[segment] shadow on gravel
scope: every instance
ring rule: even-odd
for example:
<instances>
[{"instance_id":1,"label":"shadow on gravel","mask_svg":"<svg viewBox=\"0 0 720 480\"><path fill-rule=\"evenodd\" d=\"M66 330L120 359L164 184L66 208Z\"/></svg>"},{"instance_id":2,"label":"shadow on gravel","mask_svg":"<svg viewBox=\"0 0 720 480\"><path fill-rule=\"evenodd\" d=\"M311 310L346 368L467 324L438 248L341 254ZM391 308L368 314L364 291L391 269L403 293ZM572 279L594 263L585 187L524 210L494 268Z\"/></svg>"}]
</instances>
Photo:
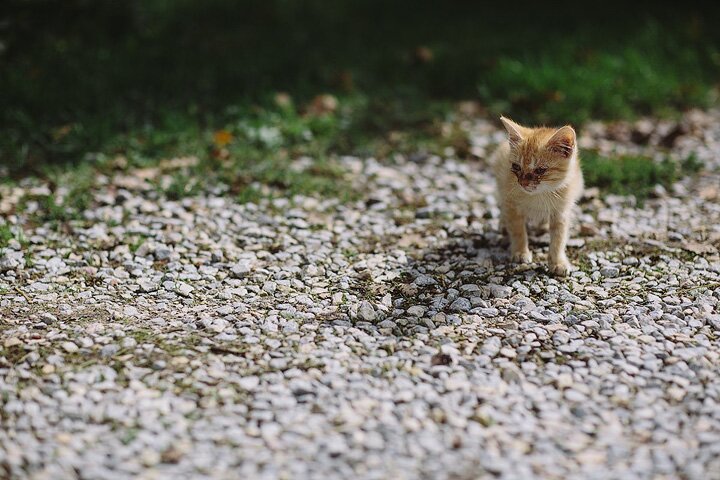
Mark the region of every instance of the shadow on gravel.
<instances>
[{"instance_id":1,"label":"shadow on gravel","mask_svg":"<svg viewBox=\"0 0 720 480\"><path fill-rule=\"evenodd\" d=\"M402 334L428 331L444 325L457 325L463 322L461 314L482 313L485 318L496 316L494 304L496 300L509 298L515 293L531 294L525 287L518 287L518 282L526 284L539 276L547 276L544 265L540 262L527 265L510 265L505 238L497 232L470 234L462 232L435 247L408 254L411 259L390 291L397 314L391 314L388 318L398 326L392 332Z\"/></svg>"},{"instance_id":2,"label":"shadow on gravel","mask_svg":"<svg viewBox=\"0 0 720 480\"><path fill-rule=\"evenodd\" d=\"M433 277L437 283L451 288L470 283L481 284L493 278L497 283L497 278L532 277L539 275L547 275L544 265L545 251L549 243L549 237L543 229L530 232L530 247L536 259L532 264L520 265L510 263L508 248L509 243L506 236L496 231L481 233L463 233L449 239L441 245L408 255L412 258L403 275L417 283L417 278L423 275ZM421 278L420 283L430 280Z\"/></svg>"}]
</instances>

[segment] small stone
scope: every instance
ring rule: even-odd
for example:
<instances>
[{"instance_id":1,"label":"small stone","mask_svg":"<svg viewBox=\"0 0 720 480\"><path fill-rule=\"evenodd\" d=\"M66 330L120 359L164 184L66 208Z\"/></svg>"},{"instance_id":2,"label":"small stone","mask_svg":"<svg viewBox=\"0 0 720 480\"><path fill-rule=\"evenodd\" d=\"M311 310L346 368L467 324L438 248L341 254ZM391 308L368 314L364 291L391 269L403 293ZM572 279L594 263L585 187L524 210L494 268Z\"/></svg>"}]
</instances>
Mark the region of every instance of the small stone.
<instances>
[{"instance_id":1,"label":"small stone","mask_svg":"<svg viewBox=\"0 0 720 480\"><path fill-rule=\"evenodd\" d=\"M513 349L509 347L504 347L500 349L499 353L503 356L511 359L516 357L517 356L517 352Z\"/></svg>"},{"instance_id":2,"label":"small stone","mask_svg":"<svg viewBox=\"0 0 720 480\"><path fill-rule=\"evenodd\" d=\"M143 465L147 467L151 467L157 465L161 460L161 455L160 453L150 449L146 449L140 454L140 459Z\"/></svg>"},{"instance_id":3,"label":"small stone","mask_svg":"<svg viewBox=\"0 0 720 480\"><path fill-rule=\"evenodd\" d=\"M559 330L553 334L553 342L558 345L566 344L570 341L571 337L570 334L563 330Z\"/></svg>"},{"instance_id":4,"label":"small stone","mask_svg":"<svg viewBox=\"0 0 720 480\"><path fill-rule=\"evenodd\" d=\"M171 365L176 366L183 366L188 364L190 360L187 357L183 356L176 356L178 357L173 357L171 361Z\"/></svg>"},{"instance_id":5,"label":"small stone","mask_svg":"<svg viewBox=\"0 0 720 480\"><path fill-rule=\"evenodd\" d=\"M373 322L377 320L377 315L373 306L370 302L365 300L361 302L361 303L358 309L358 316L361 320L369 322Z\"/></svg>"},{"instance_id":6,"label":"small stone","mask_svg":"<svg viewBox=\"0 0 720 480\"><path fill-rule=\"evenodd\" d=\"M161 247L156 248L154 252L154 256L157 261L164 261L169 259L172 253L172 251L168 248L164 246L159 246Z\"/></svg>"},{"instance_id":7,"label":"small stone","mask_svg":"<svg viewBox=\"0 0 720 480\"><path fill-rule=\"evenodd\" d=\"M587 397L583 394L577 390L571 389L572 388L565 390L565 394L564 395L567 400L573 402L581 402L585 401Z\"/></svg>"},{"instance_id":8,"label":"small stone","mask_svg":"<svg viewBox=\"0 0 720 480\"><path fill-rule=\"evenodd\" d=\"M258 387L260 383L260 379L256 376L249 376L238 379L238 385L245 390L250 391L254 391Z\"/></svg>"},{"instance_id":9,"label":"small stone","mask_svg":"<svg viewBox=\"0 0 720 480\"><path fill-rule=\"evenodd\" d=\"M9 337L11 338L7 338L4 342L4 348L8 348L16 346L24 344L23 343L19 338L15 337Z\"/></svg>"},{"instance_id":10,"label":"small stone","mask_svg":"<svg viewBox=\"0 0 720 480\"><path fill-rule=\"evenodd\" d=\"M332 457L337 457L347 452L348 448L347 443L344 437L339 435L328 441L327 448L328 454Z\"/></svg>"},{"instance_id":11,"label":"small stone","mask_svg":"<svg viewBox=\"0 0 720 480\"><path fill-rule=\"evenodd\" d=\"M314 393L315 390L310 382L304 380L298 379L294 379L289 383L289 387L293 394L293 395L298 396Z\"/></svg>"},{"instance_id":12,"label":"small stone","mask_svg":"<svg viewBox=\"0 0 720 480\"><path fill-rule=\"evenodd\" d=\"M23 257L23 253L19 251L14 251L10 250L0 249L0 273L4 273L13 270L21 269L21 268L24 263Z\"/></svg>"},{"instance_id":13,"label":"small stone","mask_svg":"<svg viewBox=\"0 0 720 480\"><path fill-rule=\"evenodd\" d=\"M61 343L61 347L67 352L70 353L74 353L78 351L79 349L78 345L72 342L68 341Z\"/></svg>"},{"instance_id":14,"label":"small stone","mask_svg":"<svg viewBox=\"0 0 720 480\"><path fill-rule=\"evenodd\" d=\"M382 320L378 325L378 327L386 329L391 329L396 328L396 323L390 320Z\"/></svg>"},{"instance_id":15,"label":"small stone","mask_svg":"<svg viewBox=\"0 0 720 480\"><path fill-rule=\"evenodd\" d=\"M252 266L251 262L247 261L241 261L234 264L231 268L231 272L235 278L245 278L252 270Z\"/></svg>"},{"instance_id":16,"label":"small stone","mask_svg":"<svg viewBox=\"0 0 720 480\"><path fill-rule=\"evenodd\" d=\"M54 315L48 312L45 312L40 315L41 320L47 325L55 324L58 320L58 318Z\"/></svg>"},{"instance_id":17,"label":"small stone","mask_svg":"<svg viewBox=\"0 0 720 480\"><path fill-rule=\"evenodd\" d=\"M508 286L503 286L495 284L491 284L489 287L490 294L495 298L503 299L508 298L512 295L512 288Z\"/></svg>"},{"instance_id":18,"label":"small stone","mask_svg":"<svg viewBox=\"0 0 720 480\"><path fill-rule=\"evenodd\" d=\"M447 391L462 390L468 388L470 384L467 379L462 376L458 375L452 375L445 380L445 388Z\"/></svg>"},{"instance_id":19,"label":"small stone","mask_svg":"<svg viewBox=\"0 0 720 480\"><path fill-rule=\"evenodd\" d=\"M182 282L178 282L176 285L176 292L180 295L187 297L191 296L190 295L194 290L194 288L190 285L186 283Z\"/></svg>"},{"instance_id":20,"label":"small stone","mask_svg":"<svg viewBox=\"0 0 720 480\"><path fill-rule=\"evenodd\" d=\"M419 275L415 280L414 282L416 285L421 287L433 285L437 283L435 279L427 275Z\"/></svg>"},{"instance_id":21,"label":"small stone","mask_svg":"<svg viewBox=\"0 0 720 480\"><path fill-rule=\"evenodd\" d=\"M159 285L150 281L146 279L141 279L137 282L142 292L146 293L150 293L158 290L159 289Z\"/></svg>"},{"instance_id":22,"label":"small stone","mask_svg":"<svg viewBox=\"0 0 720 480\"><path fill-rule=\"evenodd\" d=\"M662 185L658 184L657 184L653 186L652 191L653 196L657 198L662 198L667 196L667 191Z\"/></svg>"},{"instance_id":23,"label":"small stone","mask_svg":"<svg viewBox=\"0 0 720 480\"><path fill-rule=\"evenodd\" d=\"M451 310L459 312L464 312L469 311L472 307L470 300L466 298L462 297L458 297L450 306Z\"/></svg>"},{"instance_id":24,"label":"small stone","mask_svg":"<svg viewBox=\"0 0 720 480\"><path fill-rule=\"evenodd\" d=\"M113 356L117 353L118 353L120 349L119 345L115 344L107 344L102 347L100 353L102 357L108 358Z\"/></svg>"},{"instance_id":25,"label":"small stone","mask_svg":"<svg viewBox=\"0 0 720 480\"><path fill-rule=\"evenodd\" d=\"M605 277L613 278L618 276L620 272L618 268L617 267L607 266L609 267L604 267L600 269L600 274Z\"/></svg>"},{"instance_id":26,"label":"small stone","mask_svg":"<svg viewBox=\"0 0 720 480\"><path fill-rule=\"evenodd\" d=\"M489 337L482 346L480 350L483 354L487 355L492 358L496 356L500 352L501 346L501 342L500 338L496 337Z\"/></svg>"},{"instance_id":27,"label":"small stone","mask_svg":"<svg viewBox=\"0 0 720 480\"><path fill-rule=\"evenodd\" d=\"M572 386L574 382L571 374L567 373L563 373L557 376L556 383L557 388L564 389L568 388Z\"/></svg>"},{"instance_id":28,"label":"small stone","mask_svg":"<svg viewBox=\"0 0 720 480\"><path fill-rule=\"evenodd\" d=\"M516 383L521 382L523 377L522 373L519 368L514 364L510 363L503 366L501 372L502 377L504 381L511 383Z\"/></svg>"},{"instance_id":29,"label":"small stone","mask_svg":"<svg viewBox=\"0 0 720 480\"><path fill-rule=\"evenodd\" d=\"M682 388L674 386L669 388L668 388L667 392L670 397L677 402L678 402L682 401L686 394L686 391Z\"/></svg>"}]
</instances>

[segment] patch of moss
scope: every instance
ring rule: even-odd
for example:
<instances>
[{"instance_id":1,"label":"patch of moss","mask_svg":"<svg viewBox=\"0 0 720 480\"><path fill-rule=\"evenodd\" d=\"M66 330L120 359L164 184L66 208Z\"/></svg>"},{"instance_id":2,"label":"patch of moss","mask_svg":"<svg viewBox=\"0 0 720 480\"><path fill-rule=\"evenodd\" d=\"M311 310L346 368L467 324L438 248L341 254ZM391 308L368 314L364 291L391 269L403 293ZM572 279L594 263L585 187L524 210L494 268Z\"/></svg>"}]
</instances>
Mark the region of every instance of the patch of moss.
<instances>
[{"instance_id":1,"label":"patch of moss","mask_svg":"<svg viewBox=\"0 0 720 480\"><path fill-rule=\"evenodd\" d=\"M6 248L9 244L10 240L14 239L14 235L9 225L7 224L0 224L0 248Z\"/></svg>"},{"instance_id":2,"label":"patch of moss","mask_svg":"<svg viewBox=\"0 0 720 480\"><path fill-rule=\"evenodd\" d=\"M673 160L668 157L659 162L643 156L633 156L605 157L593 151L585 151L581 157L581 163L586 185L590 187L597 187L604 193L624 195L633 195L640 200L647 198L651 195L653 188L658 185L668 188L676 181L686 175L694 173L700 170L702 166L696 157L692 155L679 162Z\"/></svg>"}]
</instances>

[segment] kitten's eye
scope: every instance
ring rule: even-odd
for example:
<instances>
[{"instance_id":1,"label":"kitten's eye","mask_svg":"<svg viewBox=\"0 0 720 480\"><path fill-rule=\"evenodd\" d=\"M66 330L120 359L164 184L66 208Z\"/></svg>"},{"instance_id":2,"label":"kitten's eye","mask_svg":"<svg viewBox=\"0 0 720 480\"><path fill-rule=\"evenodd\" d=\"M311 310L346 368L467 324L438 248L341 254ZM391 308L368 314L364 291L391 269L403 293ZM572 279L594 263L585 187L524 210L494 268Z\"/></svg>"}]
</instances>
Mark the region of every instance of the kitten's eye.
<instances>
[{"instance_id":1,"label":"kitten's eye","mask_svg":"<svg viewBox=\"0 0 720 480\"><path fill-rule=\"evenodd\" d=\"M513 163L511 166L511 170L514 172L519 172L520 170L520 165L516 163Z\"/></svg>"},{"instance_id":2,"label":"kitten's eye","mask_svg":"<svg viewBox=\"0 0 720 480\"><path fill-rule=\"evenodd\" d=\"M545 172L546 174L547 169L546 167L539 167L535 169L535 173L538 175L543 175Z\"/></svg>"}]
</instances>

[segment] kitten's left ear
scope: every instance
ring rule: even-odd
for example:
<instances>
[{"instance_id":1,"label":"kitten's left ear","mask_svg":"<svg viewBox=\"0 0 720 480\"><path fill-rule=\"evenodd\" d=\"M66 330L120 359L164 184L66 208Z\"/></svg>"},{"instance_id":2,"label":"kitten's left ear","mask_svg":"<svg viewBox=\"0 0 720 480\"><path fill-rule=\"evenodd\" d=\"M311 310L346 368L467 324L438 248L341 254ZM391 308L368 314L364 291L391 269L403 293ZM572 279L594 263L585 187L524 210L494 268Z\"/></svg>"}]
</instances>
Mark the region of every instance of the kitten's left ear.
<instances>
[{"instance_id":1,"label":"kitten's left ear","mask_svg":"<svg viewBox=\"0 0 720 480\"><path fill-rule=\"evenodd\" d=\"M566 159L571 157L575 148L576 142L576 134L574 130L571 126L567 125L566 126L559 128L548 141L546 146L548 150Z\"/></svg>"},{"instance_id":2,"label":"kitten's left ear","mask_svg":"<svg viewBox=\"0 0 720 480\"><path fill-rule=\"evenodd\" d=\"M508 139L512 147L513 146L517 146L523 139L526 135L526 129L513 121L501 115L500 119L504 126L508 134Z\"/></svg>"}]
</instances>

